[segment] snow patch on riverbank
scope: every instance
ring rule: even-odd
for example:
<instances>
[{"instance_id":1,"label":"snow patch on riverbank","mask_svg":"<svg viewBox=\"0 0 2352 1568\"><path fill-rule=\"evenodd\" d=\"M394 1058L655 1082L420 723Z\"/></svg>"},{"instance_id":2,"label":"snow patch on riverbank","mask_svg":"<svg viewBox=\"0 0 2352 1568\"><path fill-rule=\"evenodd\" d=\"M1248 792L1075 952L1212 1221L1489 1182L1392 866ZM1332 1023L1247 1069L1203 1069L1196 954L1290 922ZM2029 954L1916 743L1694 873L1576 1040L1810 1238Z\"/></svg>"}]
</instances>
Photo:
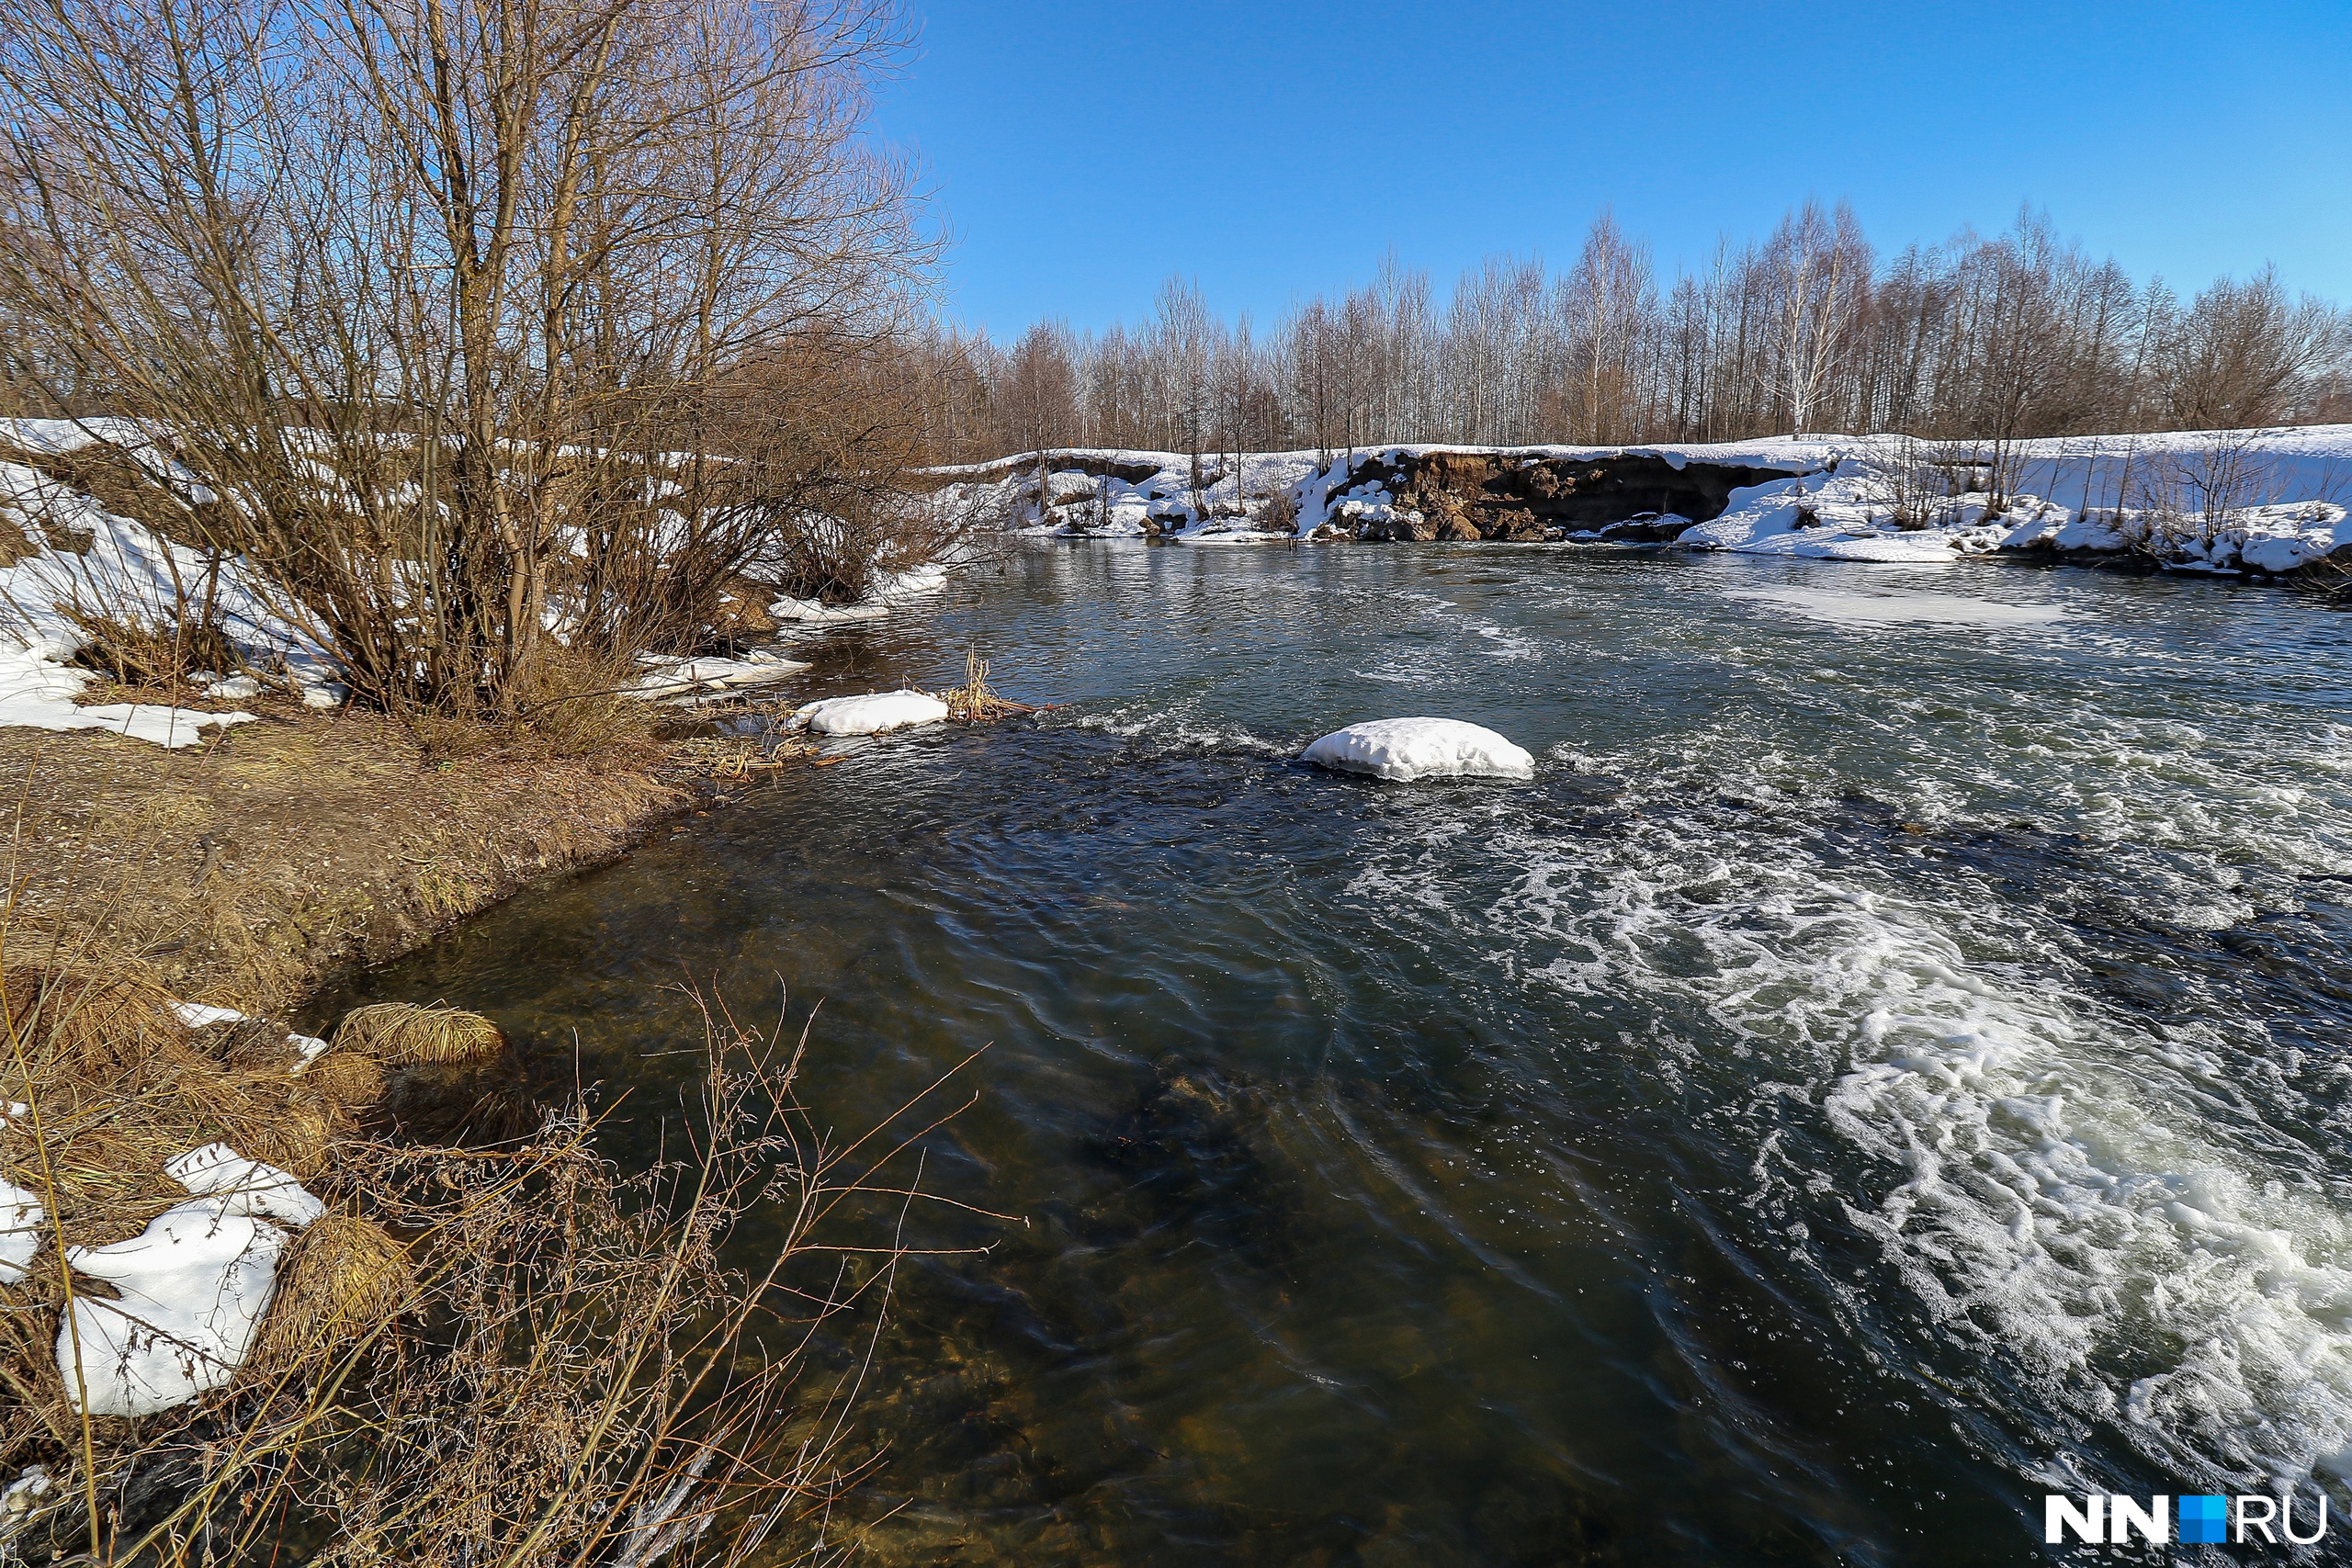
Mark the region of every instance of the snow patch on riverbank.
<instances>
[{"instance_id":1,"label":"snow patch on riverbank","mask_svg":"<svg viewBox=\"0 0 2352 1568\"><path fill-rule=\"evenodd\" d=\"M119 704L82 706L74 701L96 676L71 664L88 638L81 619L91 615L170 626L184 592L202 592L211 569L204 555L164 538L141 523L108 513L92 498L25 465L0 461L0 523L31 552L0 570L0 725L62 731L106 730L175 749L202 743L206 730L254 721L252 714L208 712L184 706ZM241 559L221 563L209 589L227 635L256 666L284 671L284 682L311 706L332 706L343 699L334 664L271 610L270 598ZM115 441L135 459L191 486L195 477L155 452L149 434L125 421L0 421L0 438L26 452L70 452L102 438ZM256 682L210 694L229 701L258 691ZM198 501L210 494L194 484Z\"/></svg>"},{"instance_id":2,"label":"snow patch on riverbank","mask_svg":"<svg viewBox=\"0 0 2352 1568\"><path fill-rule=\"evenodd\" d=\"M283 1225L300 1230L320 1217L324 1205L284 1170L243 1158L224 1145L210 1144L170 1161L165 1173L196 1196L154 1218L138 1238L105 1246L68 1247L64 1257L74 1271L114 1285L115 1300L77 1294L56 1342L57 1363L69 1397L90 1415L140 1417L170 1409L227 1383L245 1362L276 1290L277 1264L288 1239Z\"/></svg>"}]
</instances>

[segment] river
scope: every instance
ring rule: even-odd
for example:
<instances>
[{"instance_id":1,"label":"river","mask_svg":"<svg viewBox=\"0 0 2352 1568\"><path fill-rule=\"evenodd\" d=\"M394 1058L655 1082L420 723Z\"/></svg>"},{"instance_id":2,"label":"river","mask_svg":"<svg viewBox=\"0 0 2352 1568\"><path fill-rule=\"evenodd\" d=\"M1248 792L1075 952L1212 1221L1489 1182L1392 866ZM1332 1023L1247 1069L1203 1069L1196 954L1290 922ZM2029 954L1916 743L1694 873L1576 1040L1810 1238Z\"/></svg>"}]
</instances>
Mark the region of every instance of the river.
<instances>
[{"instance_id":1,"label":"river","mask_svg":"<svg viewBox=\"0 0 2352 1568\"><path fill-rule=\"evenodd\" d=\"M862 1418L889 1444L870 1495L879 1561L1125 1564L1980 1563L2040 1561L2043 1493L2344 1489L2352 1447L2352 620L2274 591L1987 564L1915 569L1554 548L1087 546L1028 549L886 621L812 636L813 694L954 681L976 647L1009 696L1063 705L1035 719L848 742L839 766L789 771L606 869L534 889L359 985L356 994L480 1007L534 1050L658 1105L701 1027L676 983L712 980L750 1010L821 1000L806 1094L836 1125L862 1126L967 1055L978 1104L929 1138L924 1184L1019 1221L915 1216L920 1240L996 1247L904 1269ZM1421 713L1487 724L1537 755L1535 782L1380 784L1299 765L1303 743L1349 721Z\"/></svg>"}]
</instances>

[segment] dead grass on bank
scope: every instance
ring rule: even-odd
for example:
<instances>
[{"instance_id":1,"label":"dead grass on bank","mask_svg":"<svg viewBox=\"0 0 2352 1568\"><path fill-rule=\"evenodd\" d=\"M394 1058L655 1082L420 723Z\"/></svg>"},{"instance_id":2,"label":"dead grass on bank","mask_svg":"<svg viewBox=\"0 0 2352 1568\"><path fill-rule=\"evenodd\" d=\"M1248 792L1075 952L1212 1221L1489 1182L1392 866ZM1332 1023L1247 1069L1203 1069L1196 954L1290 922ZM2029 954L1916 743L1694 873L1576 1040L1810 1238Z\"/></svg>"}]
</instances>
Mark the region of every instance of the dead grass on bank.
<instances>
[{"instance_id":1,"label":"dead grass on bank","mask_svg":"<svg viewBox=\"0 0 2352 1568\"><path fill-rule=\"evenodd\" d=\"M83 635L85 644L75 656L75 663L106 674L118 688L157 687L183 691L190 676L200 671L221 675L246 671L248 662L231 642L218 619L207 620L196 612L185 613L175 621L155 622L119 614L69 609L65 612Z\"/></svg>"},{"instance_id":2,"label":"dead grass on bank","mask_svg":"<svg viewBox=\"0 0 2352 1568\"><path fill-rule=\"evenodd\" d=\"M215 1568L243 1563L416 1564L420 1568L841 1562L855 1542L829 1521L859 1471L842 1460L860 1371L816 1375L806 1348L879 1313L906 1246L892 1224L922 1184L891 1173L907 1143L885 1134L837 1143L794 1100L808 1038L779 1039L707 1009L707 1070L685 1119L691 1144L642 1175L626 1175L596 1152L597 1114L583 1097L545 1111L528 1138L490 1146L402 1146L308 1077L321 1066L399 1038L381 1028L339 1029L329 1051L300 1077L253 1063L261 1025L187 1029L152 974L56 972L10 963L0 984L0 1098L21 1102L0 1134L0 1175L44 1201L42 1242L23 1281L0 1288L0 1482L39 1463L50 1485L0 1525L0 1560ZM56 1340L76 1292L93 1288L61 1264L67 1247L130 1236L186 1193L161 1175L164 1160L215 1138L256 1158L273 1096L321 1103L333 1129L297 1172L331 1210L291 1242L253 1356L229 1385L180 1408L136 1420L83 1417L58 1369ZM724 1260L754 1203L775 1235L748 1271ZM372 1058L380 1075L401 1073L396 1047Z\"/></svg>"},{"instance_id":3,"label":"dead grass on bank","mask_svg":"<svg viewBox=\"0 0 2352 1568\"><path fill-rule=\"evenodd\" d=\"M667 715L630 692L641 672L633 660L624 656L556 646L545 649L514 684L515 713L509 718L491 720L418 709L402 715L402 723L416 739L427 761L504 761L529 763L593 759L604 765L652 765L662 756L661 732Z\"/></svg>"},{"instance_id":4,"label":"dead grass on bank","mask_svg":"<svg viewBox=\"0 0 2352 1568\"><path fill-rule=\"evenodd\" d=\"M384 961L541 875L612 858L654 820L689 803L692 792L666 772L658 748L587 756L520 755L490 743L463 757L439 753L391 717L360 711L314 712L288 698L242 702L260 722L208 733L204 746L175 751L111 735L0 728L0 788L6 792L0 856L16 893L14 951L63 968L128 960L149 967L176 997L261 1012L286 1007L337 969Z\"/></svg>"}]
</instances>

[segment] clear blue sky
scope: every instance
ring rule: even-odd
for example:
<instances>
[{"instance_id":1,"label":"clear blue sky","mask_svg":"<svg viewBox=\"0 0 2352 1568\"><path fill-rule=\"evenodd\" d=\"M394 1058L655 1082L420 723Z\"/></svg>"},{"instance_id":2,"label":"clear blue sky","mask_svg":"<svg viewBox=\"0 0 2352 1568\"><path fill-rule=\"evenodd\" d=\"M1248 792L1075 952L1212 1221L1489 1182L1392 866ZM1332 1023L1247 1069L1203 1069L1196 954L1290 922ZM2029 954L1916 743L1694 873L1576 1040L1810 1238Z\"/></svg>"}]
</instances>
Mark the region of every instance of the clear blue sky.
<instances>
[{"instance_id":1,"label":"clear blue sky","mask_svg":"<svg viewBox=\"0 0 2352 1568\"><path fill-rule=\"evenodd\" d=\"M913 0L922 42L880 103L879 133L919 155L955 243L949 307L966 321L1008 334L1041 314L1091 327L1144 317L1160 278L1197 276L1215 309L1271 322L1295 296L1363 281L1389 245L1444 288L1464 265L1490 252L1534 250L1564 265L1601 207L1652 244L1662 272L1704 258L1719 232L1758 236L1805 196L1849 199L1883 253L1970 224L1990 232L2030 200L2096 252L2188 289L2276 260L2289 284L2352 303L2352 0L1808 4L1120 4L1114 0Z\"/></svg>"}]
</instances>

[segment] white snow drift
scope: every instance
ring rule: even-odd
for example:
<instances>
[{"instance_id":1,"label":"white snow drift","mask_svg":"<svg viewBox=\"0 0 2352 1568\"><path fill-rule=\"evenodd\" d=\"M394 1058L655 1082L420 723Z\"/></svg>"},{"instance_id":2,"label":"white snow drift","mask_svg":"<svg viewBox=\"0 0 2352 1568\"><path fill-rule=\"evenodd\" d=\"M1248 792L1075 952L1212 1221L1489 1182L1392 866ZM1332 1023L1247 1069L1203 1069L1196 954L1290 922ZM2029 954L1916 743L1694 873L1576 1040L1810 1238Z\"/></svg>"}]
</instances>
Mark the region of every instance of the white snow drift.
<instances>
[{"instance_id":1,"label":"white snow drift","mask_svg":"<svg viewBox=\"0 0 2352 1568\"><path fill-rule=\"evenodd\" d=\"M114 1284L119 1300L77 1296L57 1340L57 1360L69 1395L91 1415L137 1416L169 1409L228 1382L244 1363L275 1291L277 1263L288 1238L277 1222L299 1229L319 1217L324 1206L288 1172L247 1159L216 1142L169 1162L165 1173L196 1196L153 1220L140 1237L107 1246L69 1247L65 1259L75 1271Z\"/></svg>"},{"instance_id":2,"label":"white snow drift","mask_svg":"<svg viewBox=\"0 0 2352 1568\"><path fill-rule=\"evenodd\" d=\"M702 700L722 697L746 688L776 682L812 668L811 664L756 650L739 660L709 656L684 658L640 655L639 661L643 671L631 689L636 696L690 705Z\"/></svg>"},{"instance_id":3,"label":"white snow drift","mask_svg":"<svg viewBox=\"0 0 2352 1568\"><path fill-rule=\"evenodd\" d=\"M1317 739L1301 754L1304 760L1324 767L1396 781L1447 776L1491 777L1525 780L1533 777L1533 760L1530 753L1493 730L1462 721L1430 717L1406 717L1368 722L1348 727Z\"/></svg>"},{"instance_id":4,"label":"white snow drift","mask_svg":"<svg viewBox=\"0 0 2352 1568\"><path fill-rule=\"evenodd\" d=\"M950 716L946 703L920 692L902 691L830 698L808 704L796 710L790 724L820 736L861 736L944 720Z\"/></svg>"}]
</instances>

